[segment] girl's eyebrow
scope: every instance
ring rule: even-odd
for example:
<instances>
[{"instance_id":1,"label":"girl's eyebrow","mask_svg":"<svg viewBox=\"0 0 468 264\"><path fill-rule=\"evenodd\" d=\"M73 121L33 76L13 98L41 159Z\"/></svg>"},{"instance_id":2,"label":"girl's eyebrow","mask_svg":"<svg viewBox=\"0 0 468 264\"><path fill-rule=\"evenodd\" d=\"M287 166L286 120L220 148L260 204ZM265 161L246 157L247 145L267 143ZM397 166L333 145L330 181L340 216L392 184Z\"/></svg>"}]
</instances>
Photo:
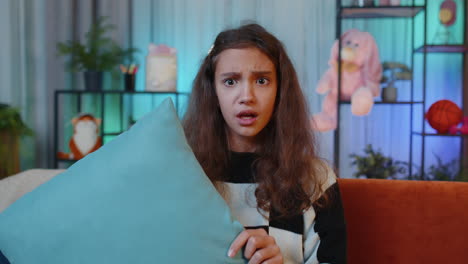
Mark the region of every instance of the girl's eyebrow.
<instances>
[{"instance_id":1,"label":"girl's eyebrow","mask_svg":"<svg viewBox=\"0 0 468 264\"><path fill-rule=\"evenodd\" d=\"M239 76L242 74L239 72L225 72L227 73L223 73L222 72L221 77L234 76ZM272 71L252 71L251 73L255 75L267 75L272 74Z\"/></svg>"},{"instance_id":2,"label":"girl's eyebrow","mask_svg":"<svg viewBox=\"0 0 468 264\"><path fill-rule=\"evenodd\" d=\"M240 76L242 74L239 72L225 72L227 73L223 73L222 72L221 77L236 76Z\"/></svg>"},{"instance_id":3,"label":"girl's eyebrow","mask_svg":"<svg viewBox=\"0 0 468 264\"><path fill-rule=\"evenodd\" d=\"M272 71L252 71L253 74L258 75L267 75L272 74Z\"/></svg>"}]
</instances>

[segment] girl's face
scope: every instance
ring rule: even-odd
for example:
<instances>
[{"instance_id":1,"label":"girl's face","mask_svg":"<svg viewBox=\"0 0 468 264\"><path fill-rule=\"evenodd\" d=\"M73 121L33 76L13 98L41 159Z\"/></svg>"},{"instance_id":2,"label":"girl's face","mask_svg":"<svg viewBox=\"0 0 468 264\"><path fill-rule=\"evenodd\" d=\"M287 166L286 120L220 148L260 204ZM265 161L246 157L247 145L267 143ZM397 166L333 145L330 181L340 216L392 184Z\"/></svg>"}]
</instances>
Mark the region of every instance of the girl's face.
<instances>
[{"instance_id":1,"label":"girl's face","mask_svg":"<svg viewBox=\"0 0 468 264\"><path fill-rule=\"evenodd\" d=\"M228 134L231 150L238 151L253 151L255 148L255 138L259 133L268 123L271 118L274 108L277 91L277 79L275 67L273 63L266 55L256 48L246 48L242 49L229 49L225 50L218 55L215 74L215 86L220 108L228 129Z\"/></svg>"}]
</instances>

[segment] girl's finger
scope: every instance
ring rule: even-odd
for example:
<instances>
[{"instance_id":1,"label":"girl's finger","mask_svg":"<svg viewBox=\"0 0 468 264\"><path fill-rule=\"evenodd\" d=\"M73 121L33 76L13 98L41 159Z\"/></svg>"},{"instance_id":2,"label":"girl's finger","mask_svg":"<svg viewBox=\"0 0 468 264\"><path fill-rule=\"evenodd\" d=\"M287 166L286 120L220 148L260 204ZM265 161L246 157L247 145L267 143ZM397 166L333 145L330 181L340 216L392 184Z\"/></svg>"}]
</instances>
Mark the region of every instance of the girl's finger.
<instances>
[{"instance_id":1,"label":"girl's finger","mask_svg":"<svg viewBox=\"0 0 468 264\"><path fill-rule=\"evenodd\" d=\"M275 244L268 247L258 250L257 250L248 263L249 264L259 264L264 262L265 261L276 258L278 255L281 256L279 247Z\"/></svg>"},{"instance_id":2,"label":"girl's finger","mask_svg":"<svg viewBox=\"0 0 468 264\"><path fill-rule=\"evenodd\" d=\"M283 256L280 254L276 256L261 263L264 264L283 264L284 262Z\"/></svg>"},{"instance_id":3,"label":"girl's finger","mask_svg":"<svg viewBox=\"0 0 468 264\"><path fill-rule=\"evenodd\" d=\"M273 237L267 235L261 236L255 235L253 236L252 236L248 239L244 253L244 256L248 259L250 259L257 249L265 248L269 245L274 245L275 241Z\"/></svg>"},{"instance_id":4,"label":"girl's finger","mask_svg":"<svg viewBox=\"0 0 468 264\"><path fill-rule=\"evenodd\" d=\"M263 229L248 229L250 230L245 230L238 235L236 239L232 243L228 252L228 256L232 258L236 255L239 250L245 245L250 236L255 235L265 235L266 231Z\"/></svg>"}]
</instances>

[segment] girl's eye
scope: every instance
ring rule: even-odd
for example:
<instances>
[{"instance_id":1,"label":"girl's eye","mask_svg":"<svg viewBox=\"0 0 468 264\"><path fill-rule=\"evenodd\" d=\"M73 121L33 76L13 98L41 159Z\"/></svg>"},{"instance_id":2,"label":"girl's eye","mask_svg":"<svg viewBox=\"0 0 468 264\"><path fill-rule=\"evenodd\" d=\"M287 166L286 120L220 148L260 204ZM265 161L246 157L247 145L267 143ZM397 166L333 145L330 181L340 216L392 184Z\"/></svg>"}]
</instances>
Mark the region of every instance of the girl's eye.
<instances>
[{"instance_id":1,"label":"girl's eye","mask_svg":"<svg viewBox=\"0 0 468 264\"><path fill-rule=\"evenodd\" d=\"M349 45L351 44L351 41L347 40L349 41L346 41L346 44Z\"/></svg>"},{"instance_id":2,"label":"girl's eye","mask_svg":"<svg viewBox=\"0 0 468 264\"><path fill-rule=\"evenodd\" d=\"M236 83L234 79L228 78L230 79L227 79L223 81L226 86L232 86Z\"/></svg>"},{"instance_id":3,"label":"girl's eye","mask_svg":"<svg viewBox=\"0 0 468 264\"><path fill-rule=\"evenodd\" d=\"M356 43L354 46L357 47L359 47L359 44Z\"/></svg>"},{"instance_id":4,"label":"girl's eye","mask_svg":"<svg viewBox=\"0 0 468 264\"><path fill-rule=\"evenodd\" d=\"M261 78L257 80L257 83L261 85L267 85L269 82L269 80L265 78Z\"/></svg>"}]
</instances>

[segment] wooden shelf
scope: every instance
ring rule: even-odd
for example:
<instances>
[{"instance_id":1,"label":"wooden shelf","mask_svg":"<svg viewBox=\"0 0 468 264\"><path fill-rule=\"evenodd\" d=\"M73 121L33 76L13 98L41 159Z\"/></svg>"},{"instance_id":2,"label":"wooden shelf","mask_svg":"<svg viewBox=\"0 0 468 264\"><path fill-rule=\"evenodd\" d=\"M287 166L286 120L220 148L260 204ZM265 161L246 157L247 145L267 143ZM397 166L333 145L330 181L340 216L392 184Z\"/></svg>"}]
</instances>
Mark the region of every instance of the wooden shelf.
<instances>
[{"instance_id":1,"label":"wooden shelf","mask_svg":"<svg viewBox=\"0 0 468 264\"><path fill-rule=\"evenodd\" d=\"M79 160L71 159L58 159L57 157L57 161L64 162L75 162Z\"/></svg>"},{"instance_id":2,"label":"wooden shelf","mask_svg":"<svg viewBox=\"0 0 468 264\"><path fill-rule=\"evenodd\" d=\"M466 45L461 44L459 45L428 45L422 46L416 49L415 52L424 53L424 52L429 53L464 53L468 52L468 46Z\"/></svg>"},{"instance_id":3,"label":"wooden shelf","mask_svg":"<svg viewBox=\"0 0 468 264\"><path fill-rule=\"evenodd\" d=\"M425 133L417 132L413 132L413 134L423 136L431 136L448 137L468 137L468 135L460 134L453 135L451 134L447 134L431 133Z\"/></svg>"},{"instance_id":4,"label":"wooden shelf","mask_svg":"<svg viewBox=\"0 0 468 264\"><path fill-rule=\"evenodd\" d=\"M405 101L393 102L389 102L375 101L374 104L377 105L406 105L417 104L421 104L424 102L420 101ZM339 104L349 104L352 102L348 101L340 101Z\"/></svg>"},{"instance_id":5,"label":"wooden shelf","mask_svg":"<svg viewBox=\"0 0 468 264\"><path fill-rule=\"evenodd\" d=\"M341 18L347 19L362 18L410 18L416 16L420 11L424 10L424 6L376 6L374 7L343 7L341 10Z\"/></svg>"},{"instance_id":6,"label":"wooden shelf","mask_svg":"<svg viewBox=\"0 0 468 264\"><path fill-rule=\"evenodd\" d=\"M56 90L56 92L63 94L165 94L184 95L188 95L191 93L187 92L183 92L157 91L132 91L112 90L95 91L79 90Z\"/></svg>"},{"instance_id":7,"label":"wooden shelf","mask_svg":"<svg viewBox=\"0 0 468 264\"><path fill-rule=\"evenodd\" d=\"M117 136L125 132L126 131L121 131L123 132L119 132L107 133L103 133L103 136Z\"/></svg>"}]
</instances>

